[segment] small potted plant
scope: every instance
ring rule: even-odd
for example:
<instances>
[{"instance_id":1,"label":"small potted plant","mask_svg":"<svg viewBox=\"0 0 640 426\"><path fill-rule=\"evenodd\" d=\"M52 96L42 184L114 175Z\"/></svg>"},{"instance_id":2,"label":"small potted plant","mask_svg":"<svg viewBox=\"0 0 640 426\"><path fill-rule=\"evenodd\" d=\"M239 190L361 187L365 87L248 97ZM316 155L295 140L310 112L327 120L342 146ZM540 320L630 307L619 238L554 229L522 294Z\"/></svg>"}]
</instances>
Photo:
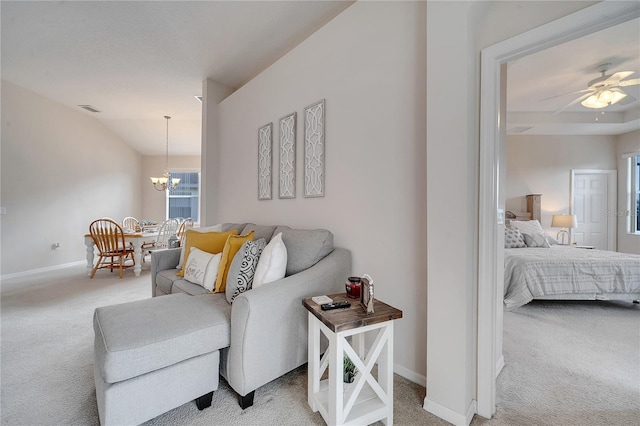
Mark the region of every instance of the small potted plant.
<instances>
[{"instance_id":1,"label":"small potted plant","mask_svg":"<svg viewBox=\"0 0 640 426\"><path fill-rule=\"evenodd\" d=\"M345 355L344 357L343 370L343 379L344 383L353 383L355 376L358 372L358 371L354 364L349 357Z\"/></svg>"}]
</instances>

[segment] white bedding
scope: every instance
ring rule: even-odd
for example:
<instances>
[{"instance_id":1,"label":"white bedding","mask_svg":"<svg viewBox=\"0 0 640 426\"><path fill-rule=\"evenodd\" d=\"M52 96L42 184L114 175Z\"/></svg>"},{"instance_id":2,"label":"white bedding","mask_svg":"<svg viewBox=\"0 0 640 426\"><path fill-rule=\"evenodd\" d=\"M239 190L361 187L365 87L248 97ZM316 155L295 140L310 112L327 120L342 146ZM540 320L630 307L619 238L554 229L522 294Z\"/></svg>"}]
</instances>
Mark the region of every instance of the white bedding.
<instances>
[{"instance_id":1,"label":"white bedding","mask_svg":"<svg viewBox=\"0 0 640 426\"><path fill-rule=\"evenodd\" d=\"M637 298L640 294L640 256L603 250L583 249L567 246L554 245L549 248L523 248L505 249L504 301L508 310L521 306L536 298L551 298L556 297L566 299L572 294L581 299L588 295L592 298L610 295L627 295L631 298Z\"/></svg>"}]
</instances>

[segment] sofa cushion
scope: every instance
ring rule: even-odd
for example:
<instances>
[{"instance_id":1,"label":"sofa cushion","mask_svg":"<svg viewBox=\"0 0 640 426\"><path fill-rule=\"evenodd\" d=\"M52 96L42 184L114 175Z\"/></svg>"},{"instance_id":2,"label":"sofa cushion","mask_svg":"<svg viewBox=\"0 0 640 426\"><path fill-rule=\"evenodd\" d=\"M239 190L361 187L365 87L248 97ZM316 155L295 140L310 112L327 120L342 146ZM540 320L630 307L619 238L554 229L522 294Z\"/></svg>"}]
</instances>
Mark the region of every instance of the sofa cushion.
<instances>
[{"instance_id":1,"label":"sofa cushion","mask_svg":"<svg viewBox=\"0 0 640 426\"><path fill-rule=\"evenodd\" d=\"M222 232L227 232L235 230L237 234L241 234L241 232L247 224L245 223L223 223L221 226Z\"/></svg>"},{"instance_id":2,"label":"sofa cushion","mask_svg":"<svg viewBox=\"0 0 640 426\"><path fill-rule=\"evenodd\" d=\"M184 266L188 261L191 247L196 247L206 252L216 254L222 252L227 239L231 235L237 234L237 231L233 230L228 232L205 232L207 233L198 232L190 229L186 231L185 256L182 270L176 275L184 276Z\"/></svg>"},{"instance_id":3,"label":"sofa cushion","mask_svg":"<svg viewBox=\"0 0 640 426\"><path fill-rule=\"evenodd\" d=\"M230 266L227 278L225 290L227 301L232 304L236 297L240 294L251 289L255 272L260 256L266 245L266 241L263 237L255 241L246 241L234 257Z\"/></svg>"},{"instance_id":4,"label":"sofa cushion","mask_svg":"<svg viewBox=\"0 0 640 426\"><path fill-rule=\"evenodd\" d=\"M307 269L314 265L334 250L333 240L333 234L329 231L324 229L308 230L294 229L284 226L278 226L274 233L282 232L282 239L287 249L288 257L287 263L286 276L292 275Z\"/></svg>"},{"instance_id":5,"label":"sofa cushion","mask_svg":"<svg viewBox=\"0 0 640 426\"><path fill-rule=\"evenodd\" d=\"M253 231L251 231L245 235L232 235L228 237L222 252L222 258L220 262L214 292L216 293L221 292L225 292L226 283L229 267L235 255L246 241L254 241Z\"/></svg>"},{"instance_id":6,"label":"sofa cushion","mask_svg":"<svg viewBox=\"0 0 640 426\"><path fill-rule=\"evenodd\" d=\"M240 234L247 234L251 231L254 231L254 240L256 241L262 238L268 243L274 234L276 226L257 225L252 223L248 223L241 232L239 231Z\"/></svg>"},{"instance_id":7,"label":"sofa cushion","mask_svg":"<svg viewBox=\"0 0 640 426\"><path fill-rule=\"evenodd\" d=\"M155 279L155 284L163 293L168 294L172 294L172 288L175 282L182 279L176 275L179 270L177 269L166 269L158 272Z\"/></svg>"},{"instance_id":8,"label":"sofa cushion","mask_svg":"<svg viewBox=\"0 0 640 426\"><path fill-rule=\"evenodd\" d=\"M190 358L219 350L230 345L230 308L224 295L209 294L195 297L179 294L153 298L98 308L94 311L95 361L106 383L115 383L172 365Z\"/></svg>"},{"instance_id":9,"label":"sofa cushion","mask_svg":"<svg viewBox=\"0 0 640 426\"><path fill-rule=\"evenodd\" d=\"M183 279L178 279L174 282L171 293L181 293L195 296L196 295L208 294L211 292L203 287L185 280Z\"/></svg>"},{"instance_id":10,"label":"sofa cushion","mask_svg":"<svg viewBox=\"0 0 640 426\"><path fill-rule=\"evenodd\" d=\"M254 276L252 287L257 288L265 284L282 278L285 276L287 260L287 250L282 240L282 233L277 233L266 246L260 255Z\"/></svg>"}]
</instances>

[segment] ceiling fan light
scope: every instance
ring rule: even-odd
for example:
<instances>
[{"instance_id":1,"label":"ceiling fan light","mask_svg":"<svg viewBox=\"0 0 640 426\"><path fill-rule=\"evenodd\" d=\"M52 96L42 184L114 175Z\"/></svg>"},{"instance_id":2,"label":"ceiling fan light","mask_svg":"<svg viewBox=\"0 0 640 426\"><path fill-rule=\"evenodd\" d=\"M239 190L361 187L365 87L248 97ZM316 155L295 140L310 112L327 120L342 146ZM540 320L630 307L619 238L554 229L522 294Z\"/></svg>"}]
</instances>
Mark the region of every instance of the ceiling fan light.
<instances>
[{"instance_id":1,"label":"ceiling fan light","mask_svg":"<svg viewBox=\"0 0 640 426\"><path fill-rule=\"evenodd\" d=\"M608 103L600 101L597 95L591 95L586 99L581 102L582 105L588 108L593 108L595 109L604 108L609 105L608 104Z\"/></svg>"},{"instance_id":2,"label":"ceiling fan light","mask_svg":"<svg viewBox=\"0 0 640 426\"><path fill-rule=\"evenodd\" d=\"M586 99L581 102L582 105L589 108L600 109L615 104L623 99L627 96L624 92L616 88L612 88L603 91L597 94L593 94Z\"/></svg>"}]
</instances>

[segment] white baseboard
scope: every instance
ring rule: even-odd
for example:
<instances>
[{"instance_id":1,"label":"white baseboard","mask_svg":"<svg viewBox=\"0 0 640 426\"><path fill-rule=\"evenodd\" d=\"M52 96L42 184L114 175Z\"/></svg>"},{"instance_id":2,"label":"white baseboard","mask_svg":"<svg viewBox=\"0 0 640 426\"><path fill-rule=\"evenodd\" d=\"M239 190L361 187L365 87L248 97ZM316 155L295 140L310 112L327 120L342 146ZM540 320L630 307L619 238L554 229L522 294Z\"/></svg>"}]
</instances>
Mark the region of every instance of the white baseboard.
<instances>
[{"instance_id":1,"label":"white baseboard","mask_svg":"<svg viewBox=\"0 0 640 426\"><path fill-rule=\"evenodd\" d=\"M395 373L407 379L416 384L426 387L426 377L397 364L394 364L394 373Z\"/></svg>"},{"instance_id":2,"label":"white baseboard","mask_svg":"<svg viewBox=\"0 0 640 426\"><path fill-rule=\"evenodd\" d=\"M498 360L497 359L496 366L496 378L498 377L505 365L505 362L504 357L502 354Z\"/></svg>"},{"instance_id":3,"label":"white baseboard","mask_svg":"<svg viewBox=\"0 0 640 426\"><path fill-rule=\"evenodd\" d=\"M30 270L11 274L8 274L0 276L1 288L1 292L5 292L20 288L24 288L24 283L20 283L14 286L12 286L10 282L5 282L8 280L23 278L35 275L78 266L85 265L86 267L86 260L81 260L83 261L78 261L64 264L56 265L48 267Z\"/></svg>"},{"instance_id":4,"label":"white baseboard","mask_svg":"<svg viewBox=\"0 0 640 426\"><path fill-rule=\"evenodd\" d=\"M471 422L476 412L476 401L472 400L465 414L462 414L448 408L426 397L425 396L423 408L427 411L456 426L468 426Z\"/></svg>"}]
</instances>

